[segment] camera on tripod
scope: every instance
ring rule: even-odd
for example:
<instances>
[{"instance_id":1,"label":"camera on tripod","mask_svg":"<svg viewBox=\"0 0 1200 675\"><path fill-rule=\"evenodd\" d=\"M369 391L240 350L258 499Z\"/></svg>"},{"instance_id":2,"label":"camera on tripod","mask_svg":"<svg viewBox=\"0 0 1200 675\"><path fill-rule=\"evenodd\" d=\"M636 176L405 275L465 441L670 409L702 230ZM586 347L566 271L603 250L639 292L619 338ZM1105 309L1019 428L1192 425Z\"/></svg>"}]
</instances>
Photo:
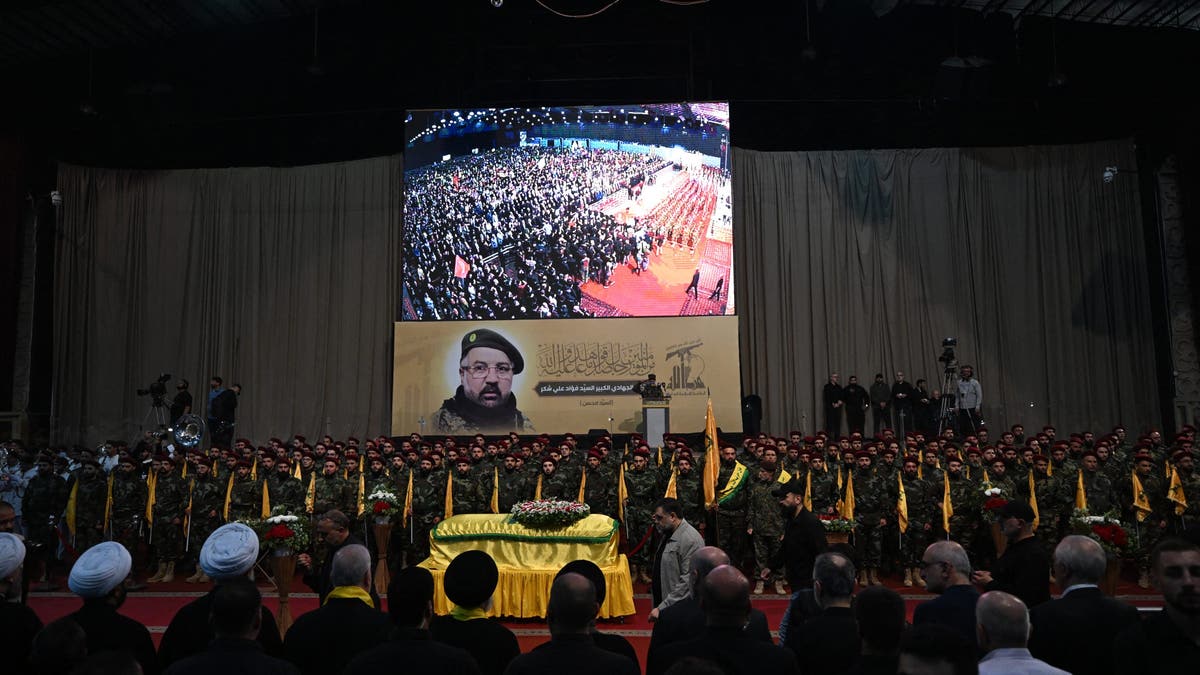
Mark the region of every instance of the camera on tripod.
<instances>
[{"instance_id":1,"label":"camera on tripod","mask_svg":"<svg viewBox=\"0 0 1200 675\"><path fill-rule=\"evenodd\" d=\"M157 380L152 383L145 389L137 389L135 393L139 396L151 396L153 405L157 407L161 407L165 405L165 398L166 390L165 383L171 379L170 373L161 373Z\"/></svg>"},{"instance_id":2,"label":"camera on tripod","mask_svg":"<svg viewBox=\"0 0 1200 675\"><path fill-rule=\"evenodd\" d=\"M948 337L942 340L942 354L938 357L938 361L946 365L947 370L951 370L955 367L956 361L955 347L957 346L957 339L952 337Z\"/></svg>"}]
</instances>

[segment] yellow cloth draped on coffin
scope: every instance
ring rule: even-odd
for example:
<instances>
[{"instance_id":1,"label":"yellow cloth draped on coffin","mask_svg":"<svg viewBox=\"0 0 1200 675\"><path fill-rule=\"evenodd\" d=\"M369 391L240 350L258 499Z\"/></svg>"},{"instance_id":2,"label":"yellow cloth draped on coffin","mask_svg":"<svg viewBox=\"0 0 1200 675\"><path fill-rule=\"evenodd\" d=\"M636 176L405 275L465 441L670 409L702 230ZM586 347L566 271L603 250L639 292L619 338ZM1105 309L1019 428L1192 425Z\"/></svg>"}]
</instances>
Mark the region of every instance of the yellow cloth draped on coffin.
<instances>
[{"instance_id":1,"label":"yellow cloth draped on coffin","mask_svg":"<svg viewBox=\"0 0 1200 675\"><path fill-rule=\"evenodd\" d=\"M633 591L626 557L618 552L619 530L617 521L607 516L592 515L566 528L550 530L531 529L511 521L509 515L472 514L455 516L439 523L430 534L430 556L419 565L432 571L435 582L434 610L439 614L448 614L453 606L443 592L442 574L453 558L467 550L485 550L495 561L499 571L499 580L489 616L543 617L554 577L564 564L578 559L587 559L598 565L605 574L608 591L599 616L607 618L634 614Z\"/></svg>"}]
</instances>

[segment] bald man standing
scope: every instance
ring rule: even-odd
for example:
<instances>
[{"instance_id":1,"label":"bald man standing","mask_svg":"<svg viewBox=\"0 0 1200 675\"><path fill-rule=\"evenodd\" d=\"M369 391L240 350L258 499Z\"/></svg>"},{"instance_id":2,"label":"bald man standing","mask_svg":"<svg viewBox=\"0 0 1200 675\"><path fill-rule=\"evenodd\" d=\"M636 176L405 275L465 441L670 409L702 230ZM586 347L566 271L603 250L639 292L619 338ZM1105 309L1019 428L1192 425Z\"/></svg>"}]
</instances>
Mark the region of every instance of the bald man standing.
<instances>
[{"instance_id":1,"label":"bald man standing","mask_svg":"<svg viewBox=\"0 0 1200 675\"><path fill-rule=\"evenodd\" d=\"M976 607L976 627L978 643L987 653L979 663L979 675L1010 675L1017 672L1026 675L1070 675L1066 672L1033 657L1026 647L1030 632L1029 611L1018 597L999 591L982 594Z\"/></svg>"},{"instance_id":2,"label":"bald man standing","mask_svg":"<svg viewBox=\"0 0 1200 675\"><path fill-rule=\"evenodd\" d=\"M799 675L799 668L795 657L790 650L753 638L743 630L750 617L750 584L744 575L731 565L722 565L712 570L701 583L700 603L706 617L706 630L696 638L667 645L648 656L647 675L661 675L683 658L693 657L714 662L727 675Z\"/></svg>"}]
</instances>

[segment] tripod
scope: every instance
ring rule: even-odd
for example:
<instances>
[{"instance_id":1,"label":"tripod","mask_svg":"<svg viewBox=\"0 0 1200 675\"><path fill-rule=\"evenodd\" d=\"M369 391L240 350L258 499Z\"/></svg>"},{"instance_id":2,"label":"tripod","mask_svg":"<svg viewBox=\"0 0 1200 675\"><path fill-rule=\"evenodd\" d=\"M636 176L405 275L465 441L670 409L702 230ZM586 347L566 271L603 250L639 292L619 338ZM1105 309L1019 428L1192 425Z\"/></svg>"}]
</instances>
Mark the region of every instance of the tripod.
<instances>
[{"instance_id":1,"label":"tripod","mask_svg":"<svg viewBox=\"0 0 1200 675\"><path fill-rule=\"evenodd\" d=\"M159 398L155 398L147 410L140 426L139 431L145 431L149 422L153 418L155 425L155 429L160 431L167 428L169 420L168 421L167 405L164 399Z\"/></svg>"},{"instance_id":2,"label":"tripod","mask_svg":"<svg viewBox=\"0 0 1200 675\"><path fill-rule=\"evenodd\" d=\"M954 381L957 374L956 361L950 361L946 363L941 393L942 393L938 418L937 434L939 438L948 424L953 428L957 409L957 386ZM950 388L955 387L953 395Z\"/></svg>"}]
</instances>

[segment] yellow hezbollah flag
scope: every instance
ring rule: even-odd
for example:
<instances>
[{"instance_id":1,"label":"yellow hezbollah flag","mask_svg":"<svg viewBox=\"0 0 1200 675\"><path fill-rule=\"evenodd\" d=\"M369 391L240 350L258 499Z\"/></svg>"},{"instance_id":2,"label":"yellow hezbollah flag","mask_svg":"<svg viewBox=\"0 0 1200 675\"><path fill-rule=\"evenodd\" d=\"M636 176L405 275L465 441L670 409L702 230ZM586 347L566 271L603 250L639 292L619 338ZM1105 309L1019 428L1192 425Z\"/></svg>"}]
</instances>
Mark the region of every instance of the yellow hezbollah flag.
<instances>
[{"instance_id":1,"label":"yellow hezbollah flag","mask_svg":"<svg viewBox=\"0 0 1200 675\"><path fill-rule=\"evenodd\" d=\"M581 479L578 492L577 501L579 503L585 503L585 492L587 473L586 467L581 473ZM672 479L673 481L675 471L673 467L672 472ZM673 488L669 485L668 490Z\"/></svg>"},{"instance_id":2,"label":"yellow hezbollah flag","mask_svg":"<svg viewBox=\"0 0 1200 675\"><path fill-rule=\"evenodd\" d=\"M315 502L315 488L316 468L310 475L310 483L307 490L305 500L306 513L312 513Z\"/></svg>"},{"instance_id":3,"label":"yellow hezbollah flag","mask_svg":"<svg viewBox=\"0 0 1200 675\"><path fill-rule=\"evenodd\" d=\"M853 472L848 472L846 478L846 488L841 510L841 517L848 520L854 520L855 502L853 479Z\"/></svg>"},{"instance_id":4,"label":"yellow hezbollah flag","mask_svg":"<svg viewBox=\"0 0 1200 675\"><path fill-rule=\"evenodd\" d=\"M407 527L408 523L408 518L410 514L412 507L413 481L413 473L415 469L410 468L409 473L406 490L404 506L402 518L402 527Z\"/></svg>"},{"instance_id":5,"label":"yellow hezbollah flag","mask_svg":"<svg viewBox=\"0 0 1200 675\"><path fill-rule=\"evenodd\" d=\"M302 479L302 469L301 465L299 461L294 461L295 466L293 467L292 476L297 479Z\"/></svg>"},{"instance_id":6,"label":"yellow hezbollah flag","mask_svg":"<svg viewBox=\"0 0 1200 675\"><path fill-rule=\"evenodd\" d=\"M812 489L811 482L811 477L812 473L810 468L806 475L805 488L805 492L803 500L803 508L809 511L812 511L812 504L811 493Z\"/></svg>"},{"instance_id":7,"label":"yellow hezbollah flag","mask_svg":"<svg viewBox=\"0 0 1200 675\"><path fill-rule=\"evenodd\" d=\"M1075 498L1075 508L1077 509L1086 511L1088 507L1085 486L1081 468L1078 472L1077 484Z\"/></svg>"},{"instance_id":8,"label":"yellow hezbollah flag","mask_svg":"<svg viewBox=\"0 0 1200 675\"><path fill-rule=\"evenodd\" d=\"M264 479L261 485L262 492L261 515L263 519L270 517L271 511L269 492L267 481Z\"/></svg>"},{"instance_id":9,"label":"yellow hezbollah flag","mask_svg":"<svg viewBox=\"0 0 1200 675\"><path fill-rule=\"evenodd\" d=\"M365 485L365 473L360 471L359 474L357 492L357 515L360 516L364 513L365 509L364 499Z\"/></svg>"},{"instance_id":10,"label":"yellow hezbollah flag","mask_svg":"<svg viewBox=\"0 0 1200 675\"><path fill-rule=\"evenodd\" d=\"M148 494L145 513L145 518L148 525L152 526L153 522L153 508L156 502L156 487L157 477L156 473L152 469L147 478Z\"/></svg>"},{"instance_id":11,"label":"yellow hezbollah flag","mask_svg":"<svg viewBox=\"0 0 1200 675\"><path fill-rule=\"evenodd\" d=\"M113 502L113 498L112 494L113 490L114 477L111 473L107 480L107 491L104 515L103 529L107 536L109 520Z\"/></svg>"},{"instance_id":12,"label":"yellow hezbollah flag","mask_svg":"<svg viewBox=\"0 0 1200 675\"><path fill-rule=\"evenodd\" d=\"M906 532L909 524L906 493L900 473L897 473L898 486L899 490L897 504L898 527L901 533Z\"/></svg>"},{"instance_id":13,"label":"yellow hezbollah flag","mask_svg":"<svg viewBox=\"0 0 1200 675\"><path fill-rule=\"evenodd\" d=\"M498 466L494 468L493 490L490 502L490 509L493 514L498 514L498 495L499 489Z\"/></svg>"},{"instance_id":14,"label":"yellow hezbollah flag","mask_svg":"<svg viewBox=\"0 0 1200 675\"><path fill-rule=\"evenodd\" d=\"M449 518L453 516L453 468L447 474L447 482L445 491L444 508L444 518Z\"/></svg>"},{"instance_id":15,"label":"yellow hezbollah flag","mask_svg":"<svg viewBox=\"0 0 1200 675\"><path fill-rule=\"evenodd\" d=\"M677 498L677 468L673 466L670 475L665 491L664 496L668 498ZM582 483L581 485L581 494L582 492Z\"/></svg>"},{"instance_id":16,"label":"yellow hezbollah flag","mask_svg":"<svg viewBox=\"0 0 1200 675\"><path fill-rule=\"evenodd\" d=\"M70 534L74 537L76 528L77 493L78 491L78 480L76 480L72 486L69 496L65 514L65 523Z\"/></svg>"},{"instance_id":17,"label":"yellow hezbollah flag","mask_svg":"<svg viewBox=\"0 0 1200 675\"><path fill-rule=\"evenodd\" d=\"M783 484L789 483L792 478L791 474L784 469L780 469L780 473L777 482Z\"/></svg>"},{"instance_id":18,"label":"yellow hezbollah flag","mask_svg":"<svg viewBox=\"0 0 1200 675\"><path fill-rule=\"evenodd\" d=\"M944 485L944 490L942 506L943 522L943 529L949 536L950 530L950 520L954 512L951 495L950 484L947 473L943 473Z\"/></svg>"},{"instance_id":19,"label":"yellow hezbollah flag","mask_svg":"<svg viewBox=\"0 0 1200 675\"><path fill-rule=\"evenodd\" d=\"M1172 470L1169 488L1167 494L1168 500L1175 504L1175 515L1181 515L1188 509L1188 504L1179 474L1178 470Z\"/></svg>"},{"instance_id":20,"label":"yellow hezbollah flag","mask_svg":"<svg viewBox=\"0 0 1200 675\"><path fill-rule=\"evenodd\" d=\"M1143 522L1152 511L1148 498L1145 492L1141 480L1134 469L1131 476L1132 480L1133 506L1136 512L1136 518L1138 522Z\"/></svg>"},{"instance_id":21,"label":"yellow hezbollah flag","mask_svg":"<svg viewBox=\"0 0 1200 675\"><path fill-rule=\"evenodd\" d=\"M704 441L705 449L703 481L703 488L706 507L711 508L717 505L718 501L717 492L717 483L719 475L719 466L720 462L717 432L717 427L710 397L707 403Z\"/></svg>"},{"instance_id":22,"label":"yellow hezbollah flag","mask_svg":"<svg viewBox=\"0 0 1200 675\"><path fill-rule=\"evenodd\" d=\"M628 490L625 478L625 463L623 458L619 466L618 482L617 486L618 496L618 518L621 522L625 522L625 503L628 497Z\"/></svg>"},{"instance_id":23,"label":"yellow hezbollah flag","mask_svg":"<svg viewBox=\"0 0 1200 675\"><path fill-rule=\"evenodd\" d=\"M231 473L228 480L226 494L223 509L223 517L227 522L229 519L229 511L232 489L234 482L235 473Z\"/></svg>"},{"instance_id":24,"label":"yellow hezbollah flag","mask_svg":"<svg viewBox=\"0 0 1200 675\"><path fill-rule=\"evenodd\" d=\"M1040 516L1036 493L1036 487L1034 475L1031 468L1028 475L1029 495L1029 504L1034 514L1034 518L1032 524L1032 528L1035 532L1040 522Z\"/></svg>"},{"instance_id":25,"label":"yellow hezbollah flag","mask_svg":"<svg viewBox=\"0 0 1200 675\"><path fill-rule=\"evenodd\" d=\"M541 500L544 471L539 471L538 480L535 489L534 500Z\"/></svg>"}]
</instances>

